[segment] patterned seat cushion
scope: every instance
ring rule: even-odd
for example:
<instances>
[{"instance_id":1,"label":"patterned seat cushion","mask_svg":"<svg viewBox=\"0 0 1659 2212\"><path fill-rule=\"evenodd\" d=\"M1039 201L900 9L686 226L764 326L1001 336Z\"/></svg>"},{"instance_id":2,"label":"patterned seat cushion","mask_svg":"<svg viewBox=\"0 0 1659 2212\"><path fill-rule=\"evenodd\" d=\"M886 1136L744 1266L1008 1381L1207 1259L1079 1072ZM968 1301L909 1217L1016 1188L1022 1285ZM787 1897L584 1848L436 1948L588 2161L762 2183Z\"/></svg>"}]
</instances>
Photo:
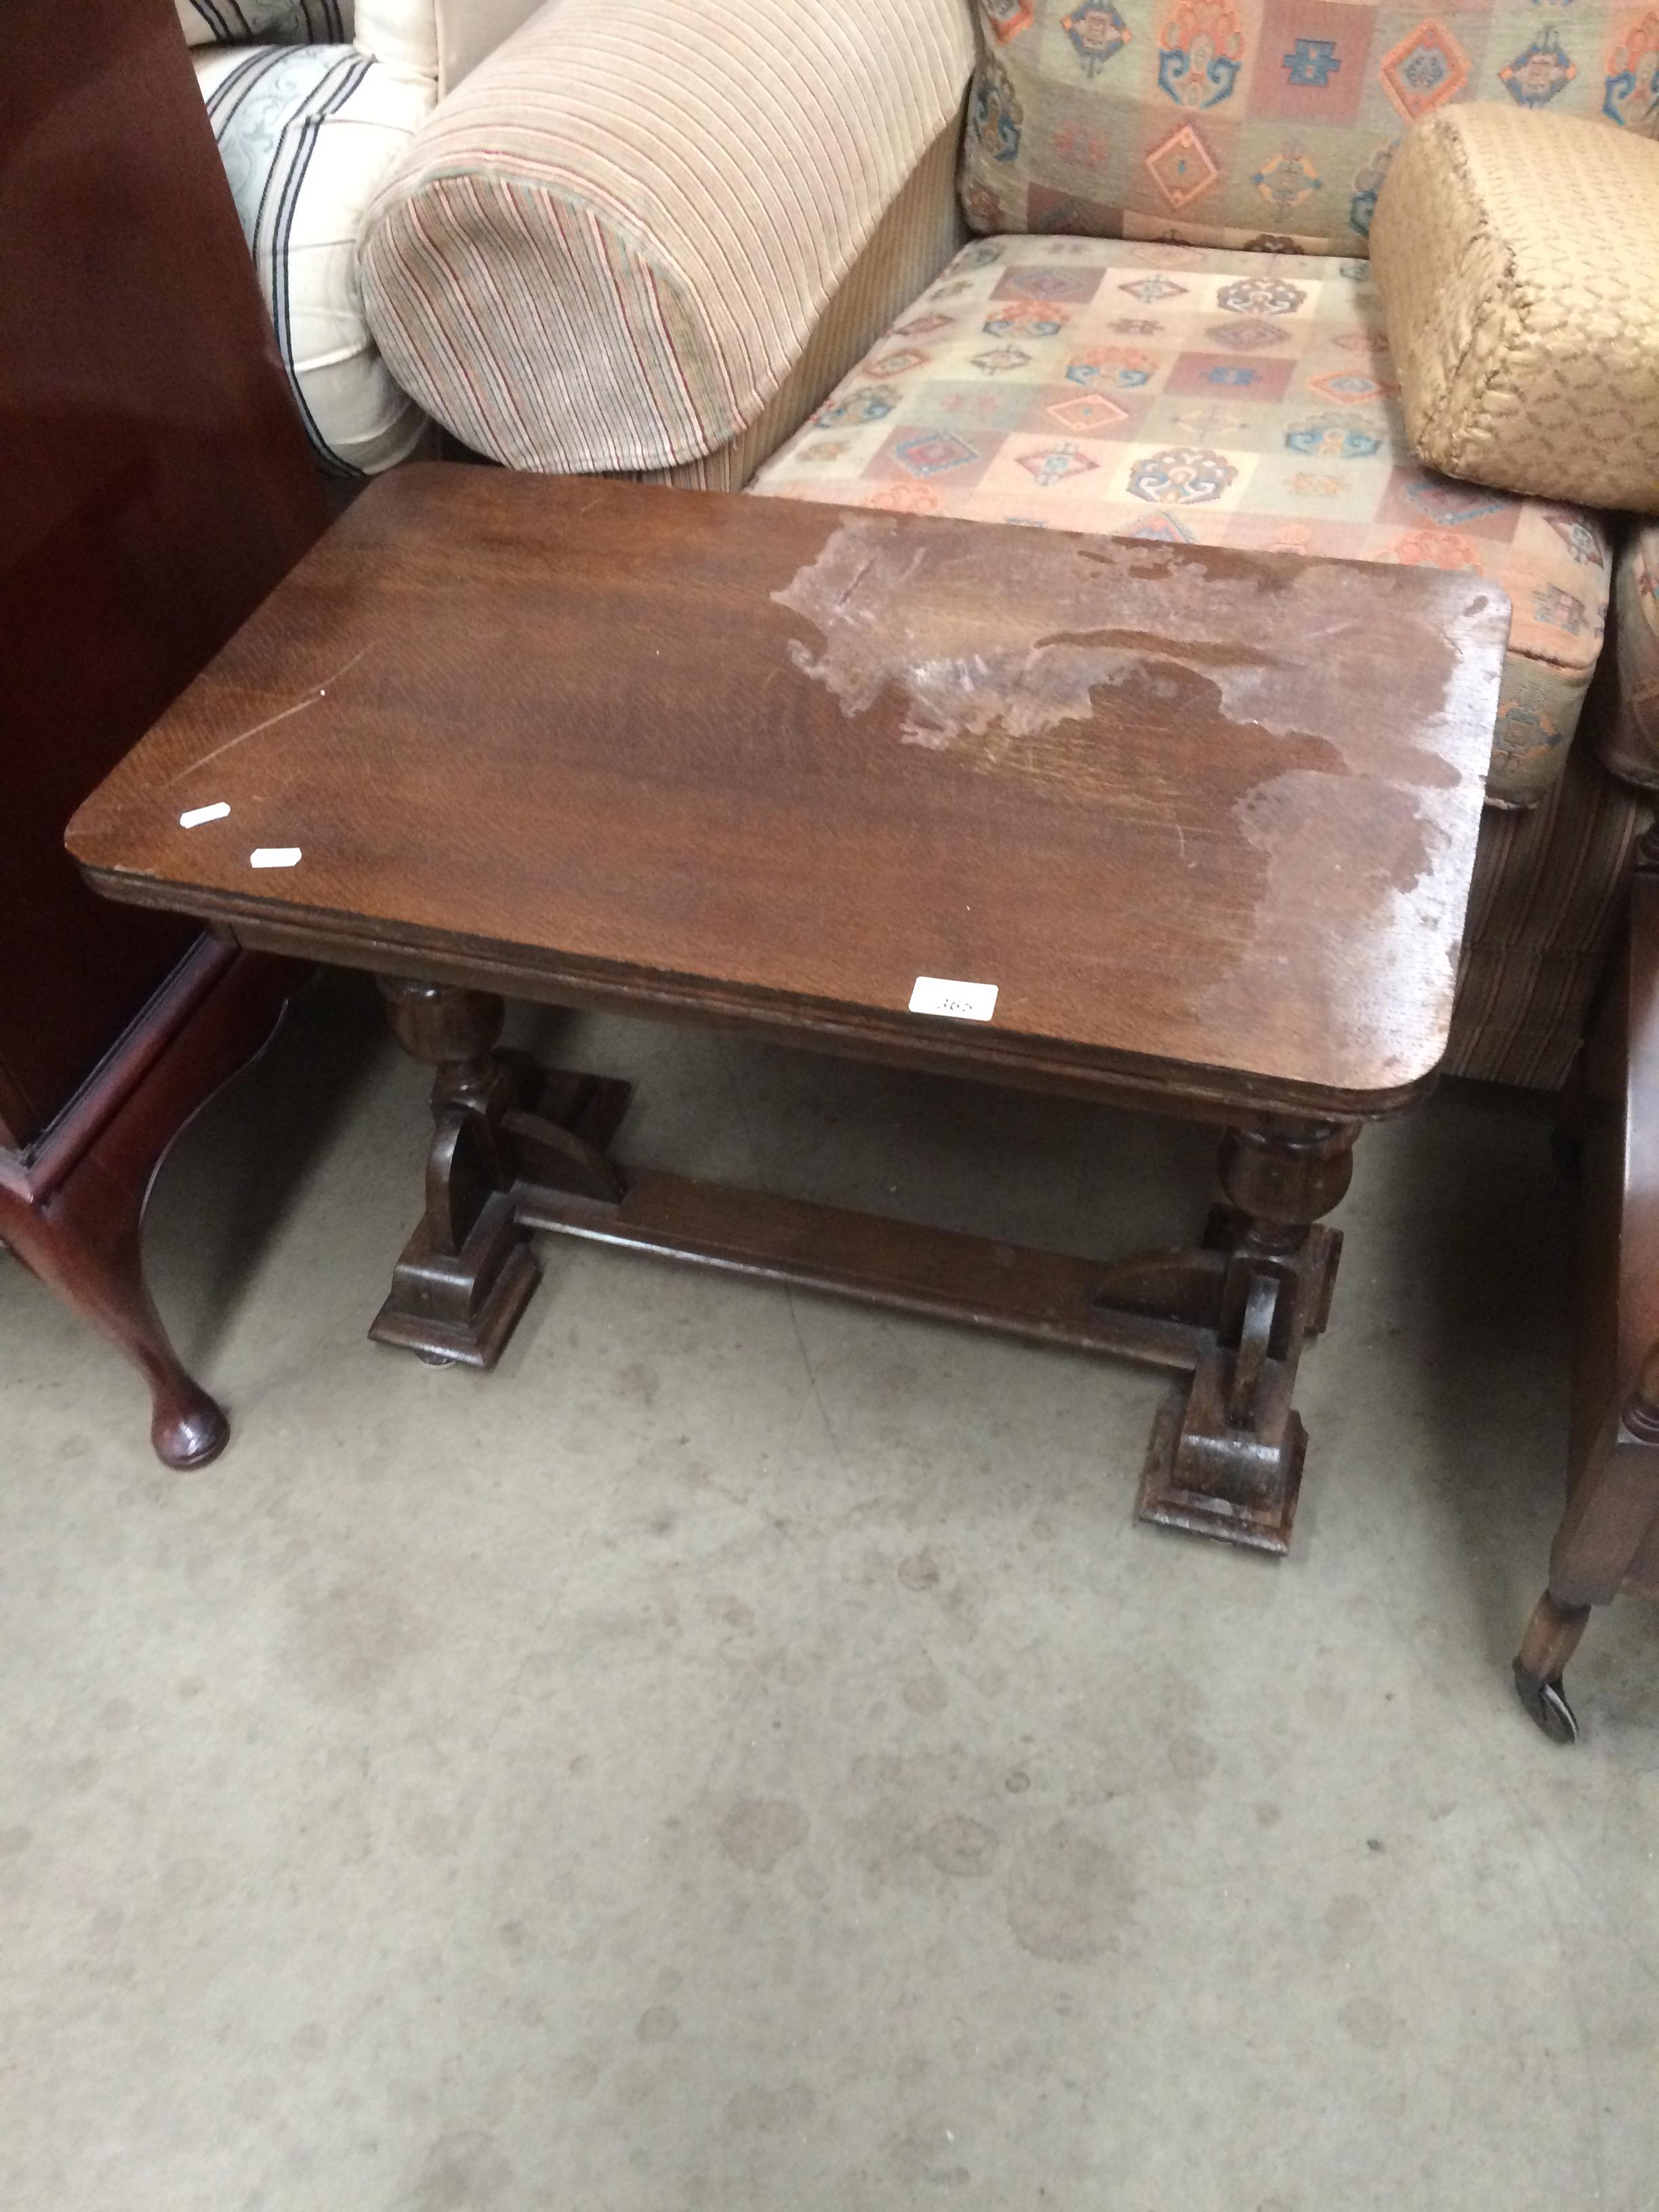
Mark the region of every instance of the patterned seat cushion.
<instances>
[{"instance_id":1,"label":"patterned seat cushion","mask_svg":"<svg viewBox=\"0 0 1659 2212\"><path fill-rule=\"evenodd\" d=\"M1018 237L971 243L755 479L757 494L1167 540L1249 546L1478 571L1506 591L1515 609L1488 798L1510 808L1535 805L1558 777L1601 641L1611 568L1607 528L1598 515L1455 482L1421 469L1409 453L1369 263L1104 240Z\"/></svg>"}]
</instances>

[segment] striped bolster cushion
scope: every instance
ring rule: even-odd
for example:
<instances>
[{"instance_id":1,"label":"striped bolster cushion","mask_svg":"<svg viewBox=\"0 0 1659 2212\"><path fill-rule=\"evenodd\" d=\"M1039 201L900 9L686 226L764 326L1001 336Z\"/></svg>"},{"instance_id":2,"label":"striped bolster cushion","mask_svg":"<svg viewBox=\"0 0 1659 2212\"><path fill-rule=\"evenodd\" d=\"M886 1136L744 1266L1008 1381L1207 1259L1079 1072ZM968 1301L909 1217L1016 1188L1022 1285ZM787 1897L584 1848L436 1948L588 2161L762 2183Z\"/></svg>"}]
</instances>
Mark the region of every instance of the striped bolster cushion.
<instances>
[{"instance_id":1,"label":"striped bolster cushion","mask_svg":"<svg viewBox=\"0 0 1659 2212\"><path fill-rule=\"evenodd\" d=\"M530 20L449 96L376 196L362 232L361 270L370 326L397 380L468 446L516 467L563 471L665 468L713 453L752 424L782 384L883 213L959 107L975 58L971 20L961 0L563 0Z\"/></svg>"}]
</instances>

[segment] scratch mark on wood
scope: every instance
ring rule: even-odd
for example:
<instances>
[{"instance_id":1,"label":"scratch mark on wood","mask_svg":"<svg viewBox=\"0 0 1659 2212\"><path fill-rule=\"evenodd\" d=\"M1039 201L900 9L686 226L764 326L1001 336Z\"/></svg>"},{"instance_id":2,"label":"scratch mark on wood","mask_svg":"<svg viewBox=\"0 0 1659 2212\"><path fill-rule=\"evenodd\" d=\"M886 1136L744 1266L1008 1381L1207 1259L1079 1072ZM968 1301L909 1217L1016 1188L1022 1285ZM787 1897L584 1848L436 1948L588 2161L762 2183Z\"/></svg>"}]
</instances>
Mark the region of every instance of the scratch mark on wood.
<instances>
[{"instance_id":1,"label":"scratch mark on wood","mask_svg":"<svg viewBox=\"0 0 1659 2212\"><path fill-rule=\"evenodd\" d=\"M315 705L327 696L329 687L341 680L371 649L364 647L313 690L292 705L237 733L168 779L167 787L196 772L245 741Z\"/></svg>"}]
</instances>

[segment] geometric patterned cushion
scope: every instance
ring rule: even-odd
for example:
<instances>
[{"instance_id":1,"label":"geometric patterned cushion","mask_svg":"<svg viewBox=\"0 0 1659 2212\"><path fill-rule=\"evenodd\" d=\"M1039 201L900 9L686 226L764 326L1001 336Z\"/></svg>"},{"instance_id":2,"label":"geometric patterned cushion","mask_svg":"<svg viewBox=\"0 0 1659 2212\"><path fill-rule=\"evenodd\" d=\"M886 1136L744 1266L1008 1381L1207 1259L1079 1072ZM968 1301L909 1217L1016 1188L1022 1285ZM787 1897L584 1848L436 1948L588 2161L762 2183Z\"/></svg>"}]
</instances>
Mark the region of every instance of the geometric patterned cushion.
<instances>
[{"instance_id":1,"label":"geometric patterned cushion","mask_svg":"<svg viewBox=\"0 0 1659 2212\"><path fill-rule=\"evenodd\" d=\"M1478 572L1508 592L1514 610L1487 797L1504 807L1534 805L1558 777L1602 638L1612 557L1607 521L1598 514L1452 481L1421 468L1408 449L1370 263L1119 240L1015 237L970 243L753 481L757 494L1161 540L1272 549Z\"/></svg>"},{"instance_id":2,"label":"geometric patterned cushion","mask_svg":"<svg viewBox=\"0 0 1659 2212\"><path fill-rule=\"evenodd\" d=\"M962 194L969 223L983 233L1067 231L1100 236L1179 237L1191 243L1245 247L1267 233L1313 252L1363 254L1378 185L1405 129L1449 101L1486 100L1522 109L1600 118L1659 136L1654 85L1659 64L1659 9L1652 0L1430 0L1427 7L1319 0L978 0L984 35L964 145Z\"/></svg>"}]
</instances>

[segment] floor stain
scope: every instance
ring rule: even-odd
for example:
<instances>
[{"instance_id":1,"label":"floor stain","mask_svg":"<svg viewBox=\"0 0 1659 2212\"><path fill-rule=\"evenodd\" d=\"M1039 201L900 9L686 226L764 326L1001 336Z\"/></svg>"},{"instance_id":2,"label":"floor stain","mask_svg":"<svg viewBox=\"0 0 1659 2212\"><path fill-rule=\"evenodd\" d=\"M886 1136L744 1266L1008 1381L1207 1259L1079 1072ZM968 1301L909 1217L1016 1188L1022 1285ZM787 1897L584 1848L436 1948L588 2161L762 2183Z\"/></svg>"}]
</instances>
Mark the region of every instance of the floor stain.
<instances>
[{"instance_id":1,"label":"floor stain","mask_svg":"<svg viewBox=\"0 0 1659 2212\"><path fill-rule=\"evenodd\" d=\"M337 1583L298 1618L294 1642L300 1670L317 1693L333 1702L356 1702L371 1697L401 1671L406 1662L429 1650L437 1640L436 1628L384 1581L367 1577Z\"/></svg>"},{"instance_id":2,"label":"floor stain","mask_svg":"<svg viewBox=\"0 0 1659 2212\"><path fill-rule=\"evenodd\" d=\"M804 1844L811 1828L808 1815L799 1805L786 1800L743 1799L735 1802L722 1820L719 1831L722 1851L734 1863L753 1872L768 1873L786 1853Z\"/></svg>"},{"instance_id":3,"label":"floor stain","mask_svg":"<svg viewBox=\"0 0 1659 2212\"><path fill-rule=\"evenodd\" d=\"M501 2154L493 2136L482 2132L463 2132L442 2136L431 2147L421 2174L403 2200L402 2212L489 2212L505 2203L514 2177L514 2170Z\"/></svg>"},{"instance_id":4,"label":"floor stain","mask_svg":"<svg viewBox=\"0 0 1659 2212\"><path fill-rule=\"evenodd\" d=\"M1332 1950L1341 1953L1370 1935L1375 1917L1369 1901L1356 1893L1340 1893L1327 1906L1323 1917Z\"/></svg>"},{"instance_id":5,"label":"floor stain","mask_svg":"<svg viewBox=\"0 0 1659 2212\"><path fill-rule=\"evenodd\" d=\"M1063 1820L1025 1844L1011 1869L1007 1908L1008 1923L1018 1944L1034 1957L1079 1963L1099 1957L1119 1942L1133 1903L1133 1886L1115 1853L1104 1842Z\"/></svg>"},{"instance_id":6,"label":"floor stain","mask_svg":"<svg viewBox=\"0 0 1659 2212\"><path fill-rule=\"evenodd\" d=\"M921 1835L918 1847L924 1856L940 1872L955 1877L980 1877L991 1873L999 1847L999 1838L992 1830L969 1816L955 1814L937 1820Z\"/></svg>"},{"instance_id":7,"label":"floor stain","mask_svg":"<svg viewBox=\"0 0 1659 2212\"><path fill-rule=\"evenodd\" d=\"M949 1702L949 1688L943 1676L935 1669L912 1678L903 1684L901 1693L904 1705L919 1715L931 1715L942 1711Z\"/></svg>"},{"instance_id":8,"label":"floor stain","mask_svg":"<svg viewBox=\"0 0 1659 2212\"><path fill-rule=\"evenodd\" d=\"M626 1364L617 1373L613 1387L617 1395L647 1407L654 1404L659 1394L660 1378L657 1371L646 1363L635 1361Z\"/></svg>"},{"instance_id":9,"label":"floor stain","mask_svg":"<svg viewBox=\"0 0 1659 2212\"><path fill-rule=\"evenodd\" d=\"M816 2108L817 2097L809 2082L797 2079L777 2087L754 2083L735 2093L727 2101L724 2111L726 2125L737 2132L766 2132L801 2126L811 2118Z\"/></svg>"}]
</instances>

